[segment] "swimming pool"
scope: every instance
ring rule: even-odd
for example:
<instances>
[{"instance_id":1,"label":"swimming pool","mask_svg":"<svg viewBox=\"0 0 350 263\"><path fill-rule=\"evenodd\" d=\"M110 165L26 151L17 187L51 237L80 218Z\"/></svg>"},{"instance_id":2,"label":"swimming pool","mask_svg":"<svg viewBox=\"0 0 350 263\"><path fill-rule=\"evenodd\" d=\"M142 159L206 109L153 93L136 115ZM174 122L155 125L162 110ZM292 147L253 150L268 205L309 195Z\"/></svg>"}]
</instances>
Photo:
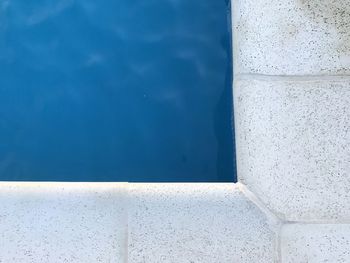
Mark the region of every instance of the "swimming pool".
<instances>
[{"instance_id":1,"label":"swimming pool","mask_svg":"<svg viewBox=\"0 0 350 263\"><path fill-rule=\"evenodd\" d=\"M24 1L2 1L0 8L0 180L81 181L159 181L219 182L235 180L235 168L232 124L232 71L229 15L230 5L228 0L151 0L145 1L129 0L107 1L78 0Z\"/></svg>"}]
</instances>

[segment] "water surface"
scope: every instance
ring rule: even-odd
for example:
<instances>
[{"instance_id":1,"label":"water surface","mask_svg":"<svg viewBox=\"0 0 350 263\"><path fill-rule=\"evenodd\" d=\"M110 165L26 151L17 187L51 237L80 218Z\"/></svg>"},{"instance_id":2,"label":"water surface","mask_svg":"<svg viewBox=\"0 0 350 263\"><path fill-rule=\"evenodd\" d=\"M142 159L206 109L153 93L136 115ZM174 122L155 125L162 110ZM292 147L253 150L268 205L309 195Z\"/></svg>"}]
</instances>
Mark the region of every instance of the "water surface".
<instances>
[{"instance_id":1,"label":"water surface","mask_svg":"<svg viewBox=\"0 0 350 263\"><path fill-rule=\"evenodd\" d=\"M234 181L233 140L231 122L231 53L228 0L108 0L104 1L88 0L9 0L0 2L0 180L90 181Z\"/></svg>"}]
</instances>

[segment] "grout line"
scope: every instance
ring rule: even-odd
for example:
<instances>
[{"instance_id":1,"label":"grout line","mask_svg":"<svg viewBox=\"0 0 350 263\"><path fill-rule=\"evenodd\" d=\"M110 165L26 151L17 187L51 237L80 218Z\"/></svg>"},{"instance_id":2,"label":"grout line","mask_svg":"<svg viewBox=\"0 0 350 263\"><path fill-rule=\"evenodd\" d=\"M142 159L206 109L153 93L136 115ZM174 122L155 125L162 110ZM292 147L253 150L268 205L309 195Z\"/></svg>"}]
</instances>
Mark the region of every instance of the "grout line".
<instances>
[{"instance_id":1,"label":"grout line","mask_svg":"<svg viewBox=\"0 0 350 263\"><path fill-rule=\"evenodd\" d=\"M350 81L350 75L275 75L255 74L235 74L234 77L234 81L247 80L251 80L272 81L295 81L306 82L311 81L309 82L320 81L343 81L345 82Z\"/></svg>"},{"instance_id":2,"label":"grout line","mask_svg":"<svg viewBox=\"0 0 350 263\"><path fill-rule=\"evenodd\" d=\"M257 196L248 189L245 185L240 182L237 182L236 184L237 186L245 196L257 206L272 222L278 225L282 222L283 222L283 219L282 219L277 216L268 208L266 206Z\"/></svg>"},{"instance_id":3,"label":"grout line","mask_svg":"<svg viewBox=\"0 0 350 263\"><path fill-rule=\"evenodd\" d=\"M277 263L281 263L282 261L281 244L281 230L283 226L284 222L283 219L280 218L271 211L260 199L243 184L241 182L237 182L236 184L243 194L260 209L261 212L265 214L265 215L275 228L274 231L276 236L275 237L275 262Z\"/></svg>"},{"instance_id":4,"label":"grout line","mask_svg":"<svg viewBox=\"0 0 350 263\"><path fill-rule=\"evenodd\" d=\"M273 260L277 263L281 263L281 231L284 221L273 213L269 208L267 208L265 204L252 192L243 184L240 182L236 183L236 184L242 193L254 204L259 208L262 213L264 213L274 228L275 235L275 260Z\"/></svg>"},{"instance_id":5,"label":"grout line","mask_svg":"<svg viewBox=\"0 0 350 263\"><path fill-rule=\"evenodd\" d=\"M276 255L278 263L282 263L282 229L284 225L282 221L278 228L276 232L276 251L277 255Z\"/></svg>"},{"instance_id":6,"label":"grout line","mask_svg":"<svg viewBox=\"0 0 350 263\"><path fill-rule=\"evenodd\" d=\"M124 263L128 263L129 261L129 210L130 204L129 187L129 183L127 183L126 188L125 198L124 202L125 212L125 237L124 252L125 254L124 259Z\"/></svg>"},{"instance_id":7,"label":"grout line","mask_svg":"<svg viewBox=\"0 0 350 263\"><path fill-rule=\"evenodd\" d=\"M282 261L282 230L285 225L293 224L306 225L350 225L350 220L335 220L337 219L330 220L326 220L294 221L285 220L277 215L272 211L252 192L245 185L238 181L236 184L243 194L261 210L267 217L270 222L276 227L275 231L276 237L275 242L276 252L275 256L276 262L281 263Z\"/></svg>"},{"instance_id":8,"label":"grout line","mask_svg":"<svg viewBox=\"0 0 350 263\"><path fill-rule=\"evenodd\" d=\"M315 221L309 220L311 221L284 221L284 224L292 224L309 225L345 225L350 225L350 220L313 220Z\"/></svg>"}]
</instances>

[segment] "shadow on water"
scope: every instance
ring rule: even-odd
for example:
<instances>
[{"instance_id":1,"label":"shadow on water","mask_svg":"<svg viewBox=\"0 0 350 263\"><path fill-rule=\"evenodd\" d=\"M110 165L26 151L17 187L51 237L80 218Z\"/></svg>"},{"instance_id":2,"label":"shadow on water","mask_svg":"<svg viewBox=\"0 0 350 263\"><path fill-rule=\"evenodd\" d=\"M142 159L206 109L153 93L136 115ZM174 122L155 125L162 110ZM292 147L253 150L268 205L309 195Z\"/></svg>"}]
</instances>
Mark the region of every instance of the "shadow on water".
<instances>
[{"instance_id":1,"label":"shadow on water","mask_svg":"<svg viewBox=\"0 0 350 263\"><path fill-rule=\"evenodd\" d=\"M218 143L217 166L217 173L220 177L218 180L230 182L237 181L236 172L235 147L230 145L228 149L228 143L231 139L234 145L234 131L233 122L234 124L233 114L233 107L232 100L233 96L232 91L232 87L233 79L232 75L233 69L232 55L231 26L231 10L230 1L226 0L227 10L227 34L223 36L221 41L223 49L225 50L227 59L225 77L225 87L223 90L215 110L214 121L216 138ZM227 109L232 109L231 111ZM232 170L230 171L230 166Z\"/></svg>"}]
</instances>

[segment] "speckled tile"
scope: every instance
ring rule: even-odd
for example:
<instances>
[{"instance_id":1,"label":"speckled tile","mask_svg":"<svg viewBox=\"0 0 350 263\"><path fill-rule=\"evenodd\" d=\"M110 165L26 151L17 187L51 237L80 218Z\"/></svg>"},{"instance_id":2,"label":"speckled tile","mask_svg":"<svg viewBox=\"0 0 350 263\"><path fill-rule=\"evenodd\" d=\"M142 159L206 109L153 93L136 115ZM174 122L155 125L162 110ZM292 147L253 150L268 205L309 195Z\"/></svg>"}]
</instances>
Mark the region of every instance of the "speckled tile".
<instances>
[{"instance_id":1,"label":"speckled tile","mask_svg":"<svg viewBox=\"0 0 350 263\"><path fill-rule=\"evenodd\" d=\"M337 77L339 78L318 80L273 78L251 80L247 79L238 81L235 86L235 109L238 175L240 181L245 184L272 210L281 217L293 221L301 220L305 221L326 220L342 222L350 219L350 83L349 78Z\"/></svg>"},{"instance_id":2,"label":"speckled tile","mask_svg":"<svg viewBox=\"0 0 350 263\"><path fill-rule=\"evenodd\" d=\"M18 183L0 183L0 263L42 263L54 262L85 263L98 262L105 263L116 262L121 263L126 262L127 232L127 215L125 207L126 193L126 185L119 183Z\"/></svg>"},{"instance_id":3,"label":"speckled tile","mask_svg":"<svg viewBox=\"0 0 350 263\"><path fill-rule=\"evenodd\" d=\"M340 224L336 225L310 224L289 224L284 226L283 225L281 236L281 254L283 263L320 263L324 262L335 263L350 263L350 225Z\"/></svg>"},{"instance_id":4,"label":"speckled tile","mask_svg":"<svg viewBox=\"0 0 350 263\"><path fill-rule=\"evenodd\" d=\"M233 1L234 53L236 73L254 73L274 75L333 74L341 74L350 73L350 0L259 0L239 0Z\"/></svg>"},{"instance_id":5,"label":"speckled tile","mask_svg":"<svg viewBox=\"0 0 350 263\"><path fill-rule=\"evenodd\" d=\"M276 254L275 247L275 236L269 221L261 211L242 194L234 184L132 184L130 190L131 206L129 212L129 246L128 259L130 263L156 263L160 262L183 263L199 262L204 263L230 263L234 262L245 263L258 263L273 262Z\"/></svg>"}]
</instances>

